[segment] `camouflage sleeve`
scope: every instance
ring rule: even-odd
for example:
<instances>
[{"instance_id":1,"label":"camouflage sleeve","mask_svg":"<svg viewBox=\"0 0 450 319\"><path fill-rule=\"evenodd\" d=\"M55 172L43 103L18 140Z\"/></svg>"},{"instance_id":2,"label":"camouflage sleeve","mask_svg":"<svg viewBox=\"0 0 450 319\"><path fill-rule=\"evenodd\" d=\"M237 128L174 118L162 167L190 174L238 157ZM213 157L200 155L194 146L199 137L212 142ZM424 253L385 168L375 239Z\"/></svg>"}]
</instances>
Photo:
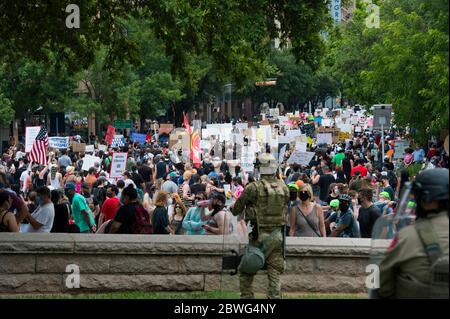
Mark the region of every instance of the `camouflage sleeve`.
<instances>
[{"instance_id":1,"label":"camouflage sleeve","mask_svg":"<svg viewBox=\"0 0 450 319\"><path fill-rule=\"evenodd\" d=\"M245 207L250 203L254 203L256 198L256 186L254 183L250 183L252 184L247 185L239 198L234 205L232 209L232 213L235 217L236 216L242 213Z\"/></svg>"}]
</instances>

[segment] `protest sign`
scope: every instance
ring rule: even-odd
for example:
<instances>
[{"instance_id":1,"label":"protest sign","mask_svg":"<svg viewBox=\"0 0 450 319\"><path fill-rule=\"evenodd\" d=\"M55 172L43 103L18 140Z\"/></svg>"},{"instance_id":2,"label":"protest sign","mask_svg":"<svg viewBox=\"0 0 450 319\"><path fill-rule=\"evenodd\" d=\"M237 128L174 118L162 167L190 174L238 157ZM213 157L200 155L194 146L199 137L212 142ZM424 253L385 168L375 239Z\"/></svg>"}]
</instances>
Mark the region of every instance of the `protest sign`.
<instances>
[{"instance_id":1,"label":"protest sign","mask_svg":"<svg viewBox=\"0 0 450 319\"><path fill-rule=\"evenodd\" d=\"M174 128L173 124L160 124L159 129L159 133L162 134L170 134Z\"/></svg>"},{"instance_id":2,"label":"protest sign","mask_svg":"<svg viewBox=\"0 0 450 319\"><path fill-rule=\"evenodd\" d=\"M352 136L350 135L352 134L345 132L339 132L339 139L340 141L344 141Z\"/></svg>"},{"instance_id":3,"label":"protest sign","mask_svg":"<svg viewBox=\"0 0 450 319\"><path fill-rule=\"evenodd\" d=\"M254 168L254 164L253 163L255 159L255 152L252 151L251 147L243 147L242 151L241 160L241 168L246 172L253 172Z\"/></svg>"},{"instance_id":4,"label":"protest sign","mask_svg":"<svg viewBox=\"0 0 450 319\"><path fill-rule=\"evenodd\" d=\"M289 164L293 164L295 163L301 165L309 165L309 163L315 154L314 152L303 152L298 150L294 150L292 154L287 162Z\"/></svg>"},{"instance_id":5,"label":"protest sign","mask_svg":"<svg viewBox=\"0 0 450 319\"><path fill-rule=\"evenodd\" d=\"M331 133L319 133L317 136L317 143L318 145L322 144L326 144L330 145L332 144L332 140L333 134Z\"/></svg>"},{"instance_id":6,"label":"protest sign","mask_svg":"<svg viewBox=\"0 0 450 319\"><path fill-rule=\"evenodd\" d=\"M286 153L287 145L284 145L280 150L279 156L278 163L282 163L283 162L285 153Z\"/></svg>"},{"instance_id":7,"label":"protest sign","mask_svg":"<svg viewBox=\"0 0 450 319\"><path fill-rule=\"evenodd\" d=\"M84 143L73 142L72 144L72 148L73 152L85 152L86 146L86 144Z\"/></svg>"},{"instance_id":8,"label":"protest sign","mask_svg":"<svg viewBox=\"0 0 450 319\"><path fill-rule=\"evenodd\" d=\"M296 150L297 150L301 152L306 152L307 150L307 142L296 142L295 149Z\"/></svg>"},{"instance_id":9,"label":"protest sign","mask_svg":"<svg viewBox=\"0 0 450 319\"><path fill-rule=\"evenodd\" d=\"M35 126L31 127L26 127L25 132L25 152L27 153L31 151L32 147L33 144L40 130L40 126Z\"/></svg>"},{"instance_id":10,"label":"protest sign","mask_svg":"<svg viewBox=\"0 0 450 319\"><path fill-rule=\"evenodd\" d=\"M409 145L408 141L395 141L394 151L395 149L394 155L394 159L403 159L406 150L409 146Z\"/></svg>"},{"instance_id":11,"label":"protest sign","mask_svg":"<svg viewBox=\"0 0 450 319\"><path fill-rule=\"evenodd\" d=\"M273 117L278 117L279 115L279 109L277 108L273 108L269 109L269 115Z\"/></svg>"},{"instance_id":12,"label":"protest sign","mask_svg":"<svg viewBox=\"0 0 450 319\"><path fill-rule=\"evenodd\" d=\"M93 145L86 145L85 150L86 153L94 153L95 150L95 146Z\"/></svg>"},{"instance_id":13,"label":"protest sign","mask_svg":"<svg viewBox=\"0 0 450 319\"><path fill-rule=\"evenodd\" d=\"M321 126L327 127L331 127L332 125L332 119L323 119L321 124L323 125Z\"/></svg>"},{"instance_id":14,"label":"protest sign","mask_svg":"<svg viewBox=\"0 0 450 319\"><path fill-rule=\"evenodd\" d=\"M249 125L248 127L248 123L236 123L236 128L240 130L243 130L248 129Z\"/></svg>"},{"instance_id":15,"label":"protest sign","mask_svg":"<svg viewBox=\"0 0 450 319\"><path fill-rule=\"evenodd\" d=\"M110 177L113 178L119 178L121 177L123 172L126 170L126 166L128 153L124 153L114 152L112 155L111 167L110 172Z\"/></svg>"},{"instance_id":16,"label":"protest sign","mask_svg":"<svg viewBox=\"0 0 450 319\"><path fill-rule=\"evenodd\" d=\"M106 152L107 150L107 145L98 145L99 152L100 151Z\"/></svg>"},{"instance_id":17,"label":"protest sign","mask_svg":"<svg viewBox=\"0 0 450 319\"><path fill-rule=\"evenodd\" d=\"M297 129L299 130L287 130L286 132L286 136L288 137L292 137L301 136L302 134L301 130Z\"/></svg>"},{"instance_id":18,"label":"protest sign","mask_svg":"<svg viewBox=\"0 0 450 319\"><path fill-rule=\"evenodd\" d=\"M341 132L351 133L352 131L352 125L350 124L341 124L339 126L338 124L338 128L342 131Z\"/></svg>"},{"instance_id":19,"label":"protest sign","mask_svg":"<svg viewBox=\"0 0 450 319\"><path fill-rule=\"evenodd\" d=\"M101 159L98 157L90 155L85 155L83 159L83 161L82 170L87 171L92 167L95 167L95 163L101 163Z\"/></svg>"},{"instance_id":20,"label":"protest sign","mask_svg":"<svg viewBox=\"0 0 450 319\"><path fill-rule=\"evenodd\" d=\"M279 136L278 139L278 143L281 144L289 144L290 142L294 140L294 138L293 137L285 136Z\"/></svg>"},{"instance_id":21,"label":"protest sign","mask_svg":"<svg viewBox=\"0 0 450 319\"><path fill-rule=\"evenodd\" d=\"M65 149L69 148L69 137L49 137L49 147L60 149Z\"/></svg>"},{"instance_id":22,"label":"protest sign","mask_svg":"<svg viewBox=\"0 0 450 319\"><path fill-rule=\"evenodd\" d=\"M363 130L362 129L360 126L355 126L354 131L354 132L359 133Z\"/></svg>"},{"instance_id":23,"label":"protest sign","mask_svg":"<svg viewBox=\"0 0 450 319\"><path fill-rule=\"evenodd\" d=\"M132 142L136 142L142 145L146 143L146 134L136 133L137 132L132 132L130 137Z\"/></svg>"}]
</instances>

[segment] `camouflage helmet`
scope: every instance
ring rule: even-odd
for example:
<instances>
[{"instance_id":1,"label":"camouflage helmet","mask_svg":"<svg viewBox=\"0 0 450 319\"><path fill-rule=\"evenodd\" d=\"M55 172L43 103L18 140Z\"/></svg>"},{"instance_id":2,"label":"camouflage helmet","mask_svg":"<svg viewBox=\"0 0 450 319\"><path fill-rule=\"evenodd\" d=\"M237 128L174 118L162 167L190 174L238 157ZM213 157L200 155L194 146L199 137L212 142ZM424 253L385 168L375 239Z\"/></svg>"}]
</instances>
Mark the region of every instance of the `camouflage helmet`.
<instances>
[{"instance_id":1,"label":"camouflage helmet","mask_svg":"<svg viewBox=\"0 0 450 319\"><path fill-rule=\"evenodd\" d=\"M277 170L278 164L274 156L273 155L268 153L264 153L259 156L258 159L260 163L260 165L259 170L261 175L273 175L275 174Z\"/></svg>"}]
</instances>

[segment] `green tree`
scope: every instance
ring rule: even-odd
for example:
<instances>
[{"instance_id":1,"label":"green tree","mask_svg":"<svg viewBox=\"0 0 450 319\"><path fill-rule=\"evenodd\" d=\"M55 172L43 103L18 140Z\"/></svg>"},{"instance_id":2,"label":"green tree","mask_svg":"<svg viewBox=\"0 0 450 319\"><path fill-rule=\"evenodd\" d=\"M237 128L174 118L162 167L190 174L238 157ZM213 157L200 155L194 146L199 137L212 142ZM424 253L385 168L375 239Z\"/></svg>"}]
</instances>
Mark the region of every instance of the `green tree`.
<instances>
[{"instance_id":1,"label":"green tree","mask_svg":"<svg viewBox=\"0 0 450 319\"><path fill-rule=\"evenodd\" d=\"M415 137L421 142L431 135L436 134L442 129L448 128L448 62L448 9L445 0L439 0L431 2L399 0L379 1L381 13L381 29L368 29L365 24L365 6L360 2L354 20L344 27L341 34L332 43L330 50L334 56L334 70L342 83L344 95L353 101L368 105L376 103L392 103L395 112L394 121L398 126L415 128L419 134Z\"/></svg>"}]
</instances>

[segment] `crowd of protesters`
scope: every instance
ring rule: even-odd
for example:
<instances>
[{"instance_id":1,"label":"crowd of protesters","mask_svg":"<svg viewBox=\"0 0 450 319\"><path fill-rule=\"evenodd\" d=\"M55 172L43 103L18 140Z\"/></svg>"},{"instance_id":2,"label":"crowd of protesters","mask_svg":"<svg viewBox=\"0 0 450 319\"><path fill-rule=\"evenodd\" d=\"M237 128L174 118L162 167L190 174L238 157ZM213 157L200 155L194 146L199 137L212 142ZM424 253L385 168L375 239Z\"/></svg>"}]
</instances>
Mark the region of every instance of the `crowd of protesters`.
<instances>
[{"instance_id":1,"label":"crowd of protesters","mask_svg":"<svg viewBox=\"0 0 450 319\"><path fill-rule=\"evenodd\" d=\"M233 218L230 210L247 185L258 178L258 159L253 172L245 172L239 165L231 169L227 161L219 159L203 154L201 163L195 167L189 162L175 160L177 150L169 149L167 143L148 142L144 146L128 141L124 147L94 152L102 160L86 171L82 170L84 154L65 150L48 151L48 165L37 165L28 161L23 145L12 145L0 162L0 231L7 232L154 234L187 235L213 235L238 233L245 234L247 230L243 217ZM381 134L368 130L356 134L350 139L330 145L309 145L309 150L316 152L309 165L287 164L292 150L286 151L277 176L286 182L291 194L286 219L288 236L313 237L337 237L370 238L375 221L382 215L394 213L402 187L411 179L408 168L412 165L443 167L448 168L448 155L445 151L442 143L407 149L401 162L392 157L394 141L402 138L396 131L386 131L385 154L381 153ZM128 152L126 170L120 179L109 179L113 151Z\"/></svg>"}]
</instances>

